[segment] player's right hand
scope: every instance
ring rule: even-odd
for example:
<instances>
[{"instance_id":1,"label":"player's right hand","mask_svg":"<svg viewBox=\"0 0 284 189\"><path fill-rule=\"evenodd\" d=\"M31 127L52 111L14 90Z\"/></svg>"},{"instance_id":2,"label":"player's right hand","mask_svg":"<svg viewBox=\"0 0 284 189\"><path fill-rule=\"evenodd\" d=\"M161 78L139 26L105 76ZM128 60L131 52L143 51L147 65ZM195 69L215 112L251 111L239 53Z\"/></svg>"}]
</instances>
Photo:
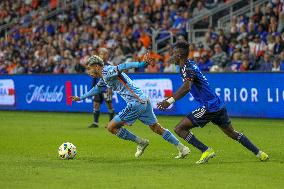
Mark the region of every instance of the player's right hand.
<instances>
[{"instance_id":1,"label":"player's right hand","mask_svg":"<svg viewBox=\"0 0 284 189\"><path fill-rule=\"evenodd\" d=\"M162 111L165 111L171 104L165 100L161 101L163 102L158 102L157 104L157 108Z\"/></svg>"},{"instance_id":2,"label":"player's right hand","mask_svg":"<svg viewBox=\"0 0 284 189\"><path fill-rule=\"evenodd\" d=\"M143 61L145 62L145 66L147 66L153 61L155 60L150 56L150 52L148 49L146 53L144 56Z\"/></svg>"},{"instance_id":3,"label":"player's right hand","mask_svg":"<svg viewBox=\"0 0 284 189\"><path fill-rule=\"evenodd\" d=\"M81 101L80 97L76 96L71 96L70 99L71 97L72 101Z\"/></svg>"}]
</instances>

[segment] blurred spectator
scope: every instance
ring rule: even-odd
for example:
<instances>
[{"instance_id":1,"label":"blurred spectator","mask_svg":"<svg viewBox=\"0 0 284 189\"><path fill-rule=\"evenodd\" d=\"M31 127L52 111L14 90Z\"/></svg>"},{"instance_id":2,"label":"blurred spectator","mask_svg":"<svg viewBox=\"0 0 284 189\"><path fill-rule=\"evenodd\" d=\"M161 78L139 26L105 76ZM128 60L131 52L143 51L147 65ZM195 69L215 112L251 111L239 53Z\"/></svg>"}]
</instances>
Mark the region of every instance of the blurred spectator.
<instances>
[{"instance_id":1,"label":"blurred spectator","mask_svg":"<svg viewBox=\"0 0 284 189\"><path fill-rule=\"evenodd\" d=\"M267 52L265 52L263 57L260 61L259 64L259 68L256 70L261 71L268 72L272 71L272 63L270 54Z\"/></svg>"},{"instance_id":2,"label":"blurred spectator","mask_svg":"<svg viewBox=\"0 0 284 189\"><path fill-rule=\"evenodd\" d=\"M17 1L2 0L0 4L0 25L14 21L17 27L11 29L6 37L0 34L0 74L37 73L84 73L85 68L81 61L87 56L97 53L97 49L102 47L112 49L112 61L116 65L127 60L137 61L142 60L146 50L152 47L152 35L154 30L163 32L157 36L157 41L174 34L176 40L187 40L186 25L190 18L202 14L222 1L214 0L160 1L145 0L132 3L125 1L106 1L102 0L92 1L84 1L83 6L72 7L68 5L71 1L67 1L66 11L45 20L43 18L53 9L60 5L61 1L55 0L37 0ZM198 65L202 71L219 71L228 70L233 71L270 70L269 65L275 64L270 57L268 63L265 51L276 57L284 50L284 6L283 1L273 0L261 7L256 5L253 16L249 17L245 14L240 16L234 16L231 21L230 33L226 33L223 29L216 29L210 25L206 17L200 24L209 28L205 35L203 44L190 44L189 59L195 58ZM157 54L152 53L156 63L152 63L145 71L153 73L176 71L174 64L170 63L170 53L166 53L164 59ZM159 49L167 46L167 42L158 45ZM283 66L283 58L280 58L280 71ZM37 12L33 10L43 7L43 11ZM136 71L143 72L144 68Z\"/></svg>"},{"instance_id":3,"label":"blurred spectator","mask_svg":"<svg viewBox=\"0 0 284 189\"><path fill-rule=\"evenodd\" d=\"M261 9L259 5L256 5L253 16L252 17L254 21L255 22L259 22L257 21L261 20L261 19L263 15L263 12L262 14Z\"/></svg>"},{"instance_id":4,"label":"blurred spectator","mask_svg":"<svg viewBox=\"0 0 284 189\"><path fill-rule=\"evenodd\" d=\"M118 47L115 51L114 54L114 58L112 59L113 65L117 65L123 62L123 60L127 57L124 56L122 51L121 48Z\"/></svg>"},{"instance_id":5,"label":"blurred spectator","mask_svg":"<svg viewBox=\"0 0 284 189\"><path fill-rule=\"evenodd\" d=\"M261 40L259 35L257 34L254 39L254 40L249 43L250 51L251 54L257 58L258 58L263 55L264 52L266 51L267 47L264 41Z\"/></svg>"},{"instance_id":6,"label":"blurred spectator","mask_svg":"<svg viewBox=\"0 0 284 189\"><path fill-rule=\"evenodd\" d=\"M273 35L269 34L267 37L267 50L271 53L275 52L274 51L275 43L275 37Z\"/></svg>"},{"instance_id":7,"label":"blurred spectator","mask_svg":"<svg viewBox=\"0 0 284 189\"><path fill-rule=\"evenodd\" d=\"M284 51L283 49L280 55L280 59L279 57L280 61L280 71L284 71Z\"/></svg>"},{"instance_id":8,"label":"blurred spectator","mask_svg":"<svg viewBox=\"0 0 284 189\"><path fill-rule=\"evenodd\" d=\"M235 72L240 71L240 68L242 64L241 56L240 52L235 52L233 55L233 60L228 64L226 69L227 71L231 71Z\"/></svg>"},{"instance_id":9,"label":"blurred spectator","mask_svg":"<svg viewBox=\"0 0 284 189\"><path fill-rule=\"evenodd\" d=\"M172 48L169 44L167 47L169 49L163 57L164 57L163 64L163 72L166 73L177 73L178 71L176 67L175 62L174 62L169 58L171 58Z\"/></svg>"},{"instance_id":10,"label":"blurred spectator","mask_svg":"<svg viewBox=\"0 0 284 189\"><path fill-rule=\"evenodd\" d=\"M204 53L202 53L200 58L198 62L198 66L201 71L204 72L209 72L210 68L212 67L212 63L207 54L206 53L205 51Z\"/></svg>"},{"instance_id":11,"label":"blurred spectator","mask_svg":"<svg viewBox=\"0 0 284 189\"><path fill-rule=\"evenodd\" d=\"M197 50L195 53L194 51L193 59L196 64L198 64L200 59L200 54Z\"/></svg>"},{"instance_id":12,"label":"blurred spectator","mask_svg":"<svg viewBox=\"0 0 284 189\"><path fill-rule=\"evenodd\" d=\"M196 9L195 7L193 11L193 16L196 16L203 13L208 11L208 9L204 7L203 2L202 1L198 1Z\"/></svg>"},{"instance_id":13,"label":"blurred spectator","mask_svg":"<svg viewBox=\"0 0 284 189\"><path fill-rule=\"evenodd\" d=\"M244 72L249 70L249 60L247 58L243 58L245 59L242 59L242 64L240 66L240 71Z\"/></svg>"},{"instance_id":14,"label":"blurred spectator","mask_svg":"<svg viewBox=\"0 0 284 189\"><path fill-rule=\"evenodd\" d=\"M219 35L218 40L218 42L221 47L222 51L227 52L228 46L226 39L224 35Z\"/></svg>"},{"instance_id":15,"label":"blurred spectator","mask_svg":"<svg viewBox=\"0 0 284 189\"><path fill-rule=\"evenodd\" d=\"M159 63L155 61L151 61L150 63L145 70L146 73L159 73L160 71L160 64Z\"/></svg>"},{"instance_id":16,"label":"blurred spectator","mask_svg":"<svg viewBox=\"0 0 284 189\"><path fill-rule=\"evenodd\" d=\"M217 43L214 47L214 53L211 59L213 63L213 65L215 65L219 67L219 68L223 68L226 67L227 63L228 63L228 59L227 54L223 51L222 50L221 46L218 44Z\"/></svg>"},{"instance_id":17,"label":"blurred spectator","mask_svg":"<svg viewBox=\"0 0 284 189\"><path fill-rule=\"evenodd\" d=\"M284 50L284 43L280 35L281 34L277 34L275 38L275 42L274 49L273 53L275 54L279 54L283 51L281 50Z\"/></svg>"},{"instance_id":18,"label":"blurred spectator","mask_svg":"<svg viewBox=\"0 0 284 189\"><path fill-rule=\"evenodd\" d=\"M194 55L197 51L198 53L195 43L191 43L189 47L189 53L188 58L190 59L194 59Z\"/></svg>"},{"instance_id":19,"label":"blurred spectator","mask_svg":"<svg viewBox=\"0 0 284 189\"><path fill-rule=\"evenodd\" d=\"M281 12L279 16L278 26L277 31L282 33L283 31L284 33L284 12L283 12ZM284 5L283 8L282 7L283 10L282 11L284 10ZM283 1L283 6L284 4L284 3Z\"/></svg>"},{"instance_id":20,"label":"blurred spectator","mask_svg":"<svg viewBox=\"0 0 284 189\"><path fill-rule=\"evenodd\" d=\"M273 65L272 70L273 72L277 72L280 71L280 59L279 58L275 58L273 61Z\"/></svg>"},{"instance_id":21,"label":"blurred spectator","mask_svg":"<svg viewBox=\"0 0 284 189\"><path fill-rule=\"evenodd\" d=\"M176 68L175 64L170 63L169 61L165 61L163 65L164 67L163 72L166 73L176 73L177 71L176 72Z\"/></svg>"}]
</instances>

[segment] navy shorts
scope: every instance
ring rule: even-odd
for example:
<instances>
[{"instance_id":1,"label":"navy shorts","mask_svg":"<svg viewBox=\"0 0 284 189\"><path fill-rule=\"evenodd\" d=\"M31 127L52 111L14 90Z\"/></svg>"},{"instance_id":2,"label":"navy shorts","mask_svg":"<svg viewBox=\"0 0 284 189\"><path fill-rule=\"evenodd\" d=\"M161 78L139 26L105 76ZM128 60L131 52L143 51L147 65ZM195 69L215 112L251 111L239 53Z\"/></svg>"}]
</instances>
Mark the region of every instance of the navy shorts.
<instances>
[{"instance_id":1,"label":"navy shorts","mask_svg":"<svg viewBox=\"0 0 284 189\"><path fill-rule=\"evenodd\" d=\"M110 102L112 101L112 96L110 96L108 95L106 90L104 90L98 93L99 94L94 95L93 99L95 102L102 103L103 101ZM92 86L95 87L97 83L97 79L93 79L93 81Z\"/></svg>"},{"instance_id":2,"label":"navy shorts","mask_svg":"<svg viewBox=\"0 0 284 189\"><path fill-rule=\"evenodd\" d=\"M197 109L196 109L186 116L189 120L191 120L194 126L197 127L204 127L207 123L211 122L216 125L223 128L229 126L231 123L230 119L227 112L226 108L224 107L218 111L216 112L208 112L205 107L201 107Z\"/></svg>"},{"instance_id":3,"label":"navy shorts","mask_svg":"<svg viewBox=\"0 0 284 189\"><path fill-rule=\"evenodd\" d=\"M107 102L111 102L112 100L112 96L110 96L105 92L101 92L97 94L94 96L94 101L100 103L104 102L103 101Z\"/></svg>"}]
</instances>

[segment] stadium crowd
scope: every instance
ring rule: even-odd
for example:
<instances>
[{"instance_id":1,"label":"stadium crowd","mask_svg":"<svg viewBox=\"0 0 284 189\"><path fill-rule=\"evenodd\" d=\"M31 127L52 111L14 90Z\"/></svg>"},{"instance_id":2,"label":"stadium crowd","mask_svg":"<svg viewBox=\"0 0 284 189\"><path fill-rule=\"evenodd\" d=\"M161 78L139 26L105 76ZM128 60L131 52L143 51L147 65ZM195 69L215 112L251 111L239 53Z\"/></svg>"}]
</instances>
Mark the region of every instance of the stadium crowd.
<instances>
[{"instance_id":1,"label":"stadium crowd","mask_svg":"<svg viewBox=\"0 0 284 189\"><path fill-rule=\"evenodd\" d=\"M85 56L96 53L98 49L102 47L108 48L112 51L111 62L115 65L126 61L141 60L147 49L151 47L151 35L154 30L174 32L178 36L177 40L187 39L186 24L190 18L218 5L218 0L165 1L161 0L135 0L131 3L117 0L107 1L100 0L96 1L84 1L82 8L67 6L65 11L47 20L40 20L33 22L33 17L28 21L24 22L23 27L14 27L7 36L0 36L0 74L41 73L81 73L85 71L83 60ZM191 44L189 58L194 59L202 71L284 71L284 5L283 0L273 0L263 7L256 7L253 15L249 17L244 15L232 18L230 33L226 33L221 29L209 27L203 43ZM58 2L51 0L40 1L34 0L16 1L18 3L12 4L5 0L0 3L5 8L0 10L0 20L5 20L4 24L10 22L12 18L21 16L33 9L47 5L55 9ZM137 72L147 72L151 73L164 72L178 72L178 67L170 63L170 50L165 54L151 53L155 61L145 69L135 70ZM158 39L164 38L168 34L159 34Z\"/></svg>"}]
</instances>

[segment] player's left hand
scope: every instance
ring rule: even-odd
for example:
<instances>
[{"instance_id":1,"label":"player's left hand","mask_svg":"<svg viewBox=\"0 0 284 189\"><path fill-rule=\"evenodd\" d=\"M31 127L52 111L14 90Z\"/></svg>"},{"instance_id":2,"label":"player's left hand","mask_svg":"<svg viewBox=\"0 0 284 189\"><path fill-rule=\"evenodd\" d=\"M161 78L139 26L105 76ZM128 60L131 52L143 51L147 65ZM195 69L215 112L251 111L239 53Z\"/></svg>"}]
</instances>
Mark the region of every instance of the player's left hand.
<instances>
[{"instance_id":1,"label":"player's left hand","mask_svg":"<svg viewBox=\"0 0 284 189\"><path fill-rule=\"evenodd\" d=\"M164 100L161 102L157 103L157 107L158 109L164 111L162 110L166 110L170 105L170 103L165 100Z\"/></svg>"},{"instance_id":2,"label":"player's left hand","mask_svg":"<svg viewBox=\"0 0 284 189\"><path fill-rule=\"evenodd\" d=\"M81 101L80 97L76 96L71 96L70 99L71 97L72 101Z\"/></svg>"}]
</instances>

